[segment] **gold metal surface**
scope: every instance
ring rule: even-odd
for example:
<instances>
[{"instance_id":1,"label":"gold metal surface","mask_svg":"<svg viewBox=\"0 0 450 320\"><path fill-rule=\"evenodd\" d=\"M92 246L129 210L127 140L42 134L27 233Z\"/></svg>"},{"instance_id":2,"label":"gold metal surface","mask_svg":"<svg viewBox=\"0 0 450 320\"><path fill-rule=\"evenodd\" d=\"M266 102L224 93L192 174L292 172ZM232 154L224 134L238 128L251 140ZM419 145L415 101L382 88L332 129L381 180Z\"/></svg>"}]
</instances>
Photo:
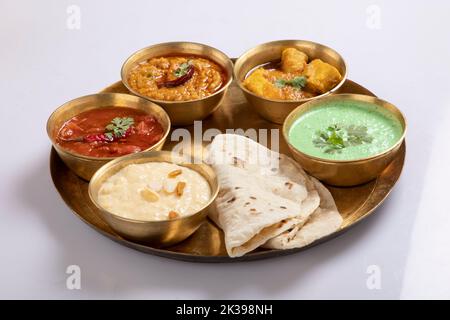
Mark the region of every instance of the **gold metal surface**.
<instances>
[{"instance_id":1,"label":"gold metal surface","mask_svg":"<svg viewBox=\"0 0 450 320\"><path fill-rule=\"evenodd\" d=\"M99 93L85 96L72 100L64 104L54 111L49 118L47 124L47 133L54 147L65 164L82 178L89 181L93 174L103 165L117 157L106 157L100 158L81 155L62 148L55 141L58 131L65 122L80 113L88 110L106 107L125 107L142 110L154 116L162 126L164 130L163 138L157 143L144 151L159 150L161 149L170 131L171 123L168 115L161 107L149 101L130 94L110 93Z\"/></svg>"},{"instance_id":2,"label":"gold metal surface","mask_svg":"<svg viewBox=\"0 0 450 320\"><path fill-rule=\"evenodd\" d=\"M121 74L122 82L129 91L136 95L149 100L163 107L169 115L173 126L190 125L196 120L201 120L205 118L213 112L219 107L228 88L232 81L233 67L231 60L222 52L209 46L197 43L187 42L168 42L147 47L136 52L129 57L122 66ZM227 74L228 79L224 86L219 90L211 95L201 99L186 101L167 101L150 98L137 92L132 89L128 82L128 77L129 71L139 63L153 57L166 56L175 54L190 54L202 56L212 60L222 67Z\"/></svg>"},{"instance_id":3,"label":"gold metal surface","mask_svg":"<svg viewBox=\"0 0 450 320\"><path fill-rule=\"evenodd\" d=\"M352 186L362 184L375 179L394 158L404 140L406 132L406 121L401 111L389 102L371 96L355 94L339 94L326 97L319 100L314 100L306 103L300 106L290 113L286 119L283 126L283 135L295 160L311 175L328 184L336 186ZM402 126L403 130L401 138L390 148L370 157L354 160L331 160L319 158L306 154L302 152L289 143L288 134L293 123L303 114L315 107L324 103L343 100L358 101L366 102L374 104L381 108L386 110L396 117Z\"/></svg>"},{"instance_id":4,"label":"gold metal surface","mask_svg":"<svg viewBox=\"0 0 450 320\"><path fill-rule=\"evenodd\" d=\"M166 247L180 242L184 240L197 230L205 220L207 215L208 209L216 197L219 190L219 183L214 171L211 167L203 163L187 163L180 157L174 156L172 152L166 151L155 151L151 152L143 152L121 157L108 163L99 169L94 175L90 181L88 191L90 199L102 216L105 221L119 234L126 239L159 247ZM169 219L162 221L143 221L125 218L110 212L102 207L98 202L98 193L103 182L121 169L131 164L149 163L147 162L168 162L189 168L197 172L205 178L210 186L211 190L211 198L200 210L191 215L174 219Z\"/></svg>"},{"instance_id":5,"label":"gold metal surface","mask_svg":"<svg viewBox=\"0 0 450 320\"><path fill-rule=\"evenodd\" d=\"M238 258L229 258L226 253L223 237L223 232L213 223L207 219L194 234L181 243L162 249L127 240L114 231L106 222L97 208L88 197L88 183L78 177L66 167L53 149L50 158L50 165L52 177L56 188L65 202L77 216L100 233L121 244L143 252L180 260L196 262L232 262L254 260L295 253L306 249L337 236L368 216L379 206L388 195L400 176L403 167L405 155L405 144L403 143L394 159L376 179L368 183L354 187L341 188L337 187L328 187L334 198L344 221L340 230L329 236L321 239L306 247L287 250L271 250L259 249ZM267 129L276 128L280 129L280 126L260 118L249 106L238 86L233 83L223 102L223 106L202 123L204 128L217 128L223 131L228 128L260 128ZM339 93L353 93L373 95L370 91L348 79L340 89ZM125 93L129 92L120 81L102 90L105 92L116 92ZM280 152L290 155L289 149L284 140L280 138ZM174 145L166 142L164 149L170 150ZM194 130L191 125L188 129L192 134Z\"/></svg>"},{"instance_id":6,"label":"gold metal surface","mask_svg":"<svg viewBox=\"0 0 450 320\"><path fill-rule=\"evenodd\" d=\"M321 98L336 92L345 82L347 75L347 70L345 61L336 51L326 46L313 42L301 40L281 40L265 43L257 46L247 51L236 60L234 67L234 74L235 80L239 86L243 91L246 98L257 113L265 119L278 124L282 124L288 114L298 106L303 103ZM265 63L281 59L281 53L284 49L290 47L296 48L307 54L310 60L318 58L336 67L342 75L342 81L331 90L321 95L314 97L295 101L291 100L277 100L265 98L255 94L244 87L242 83L249 71L258 66Z\"/></svg>"}]
</instances>

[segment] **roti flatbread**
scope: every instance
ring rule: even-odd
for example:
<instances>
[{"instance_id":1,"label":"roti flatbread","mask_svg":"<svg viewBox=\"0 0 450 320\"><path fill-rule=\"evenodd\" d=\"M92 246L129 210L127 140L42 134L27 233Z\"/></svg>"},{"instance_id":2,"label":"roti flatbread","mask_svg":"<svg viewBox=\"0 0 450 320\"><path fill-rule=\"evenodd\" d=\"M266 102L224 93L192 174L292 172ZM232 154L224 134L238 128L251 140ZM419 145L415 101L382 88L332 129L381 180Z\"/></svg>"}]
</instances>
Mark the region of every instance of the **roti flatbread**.
<instances>
[{"instance_id":1,"label":"roti flatbread","mask_svg":"<svg viewBox=\"0 0 450 320\"><path fill-rule=\"evenodd\" d=\"M270 150L254 141L243 136L231 134L223 134L215 137L214 141L209 145L207 161L215 170L218 177L221 189L215 203L214 209L210 216L215 223L224 231L226 248L230 257L238 257L259 247L271 239L286 231L303 225L318 207L320 202L319 194L315 189L314 184L298 164L292 159L286 156Z\"/></svg>"},{"instance_id":2,"label":"roti flatbread","mask_svg":"<svg viewBox=\"0 0 450 320\"><path fill-rule=\"evenodd\" d=\"M310 177L314 184L320 196L320 205L309 218L303 226L298 225L291 229L286 231L270 240L262 247L274 249L287 249L303 247L338 230L342 224L343 220L337 208L334 200L330 192L318 180L313 177Z\"/></svg>"}]
</instances>

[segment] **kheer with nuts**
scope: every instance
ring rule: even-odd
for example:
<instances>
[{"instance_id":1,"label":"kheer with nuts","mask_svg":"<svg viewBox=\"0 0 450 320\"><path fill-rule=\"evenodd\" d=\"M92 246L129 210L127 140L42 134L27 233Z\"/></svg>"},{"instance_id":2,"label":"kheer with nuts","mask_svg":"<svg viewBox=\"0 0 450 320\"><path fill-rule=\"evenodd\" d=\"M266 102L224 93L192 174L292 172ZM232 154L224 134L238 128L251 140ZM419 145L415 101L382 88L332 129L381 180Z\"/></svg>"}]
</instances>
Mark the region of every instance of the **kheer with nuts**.
<instances>
[{"instance_id":1,"label":"kheer with nuts","mask_svg":"<svg viewBox=\"0 0 450 320\"><path fill-rule=\"evenodd\" d=\"M123 168L103 182L98 194L98 202L102 207L119 216L129 219L147 221L159 221L179 218L193 214L202 208L211 199L211 189L207 181L203 176L192 169L168 162L150 162L138 164L131 164Z\"/></svg>"}]
</instances>

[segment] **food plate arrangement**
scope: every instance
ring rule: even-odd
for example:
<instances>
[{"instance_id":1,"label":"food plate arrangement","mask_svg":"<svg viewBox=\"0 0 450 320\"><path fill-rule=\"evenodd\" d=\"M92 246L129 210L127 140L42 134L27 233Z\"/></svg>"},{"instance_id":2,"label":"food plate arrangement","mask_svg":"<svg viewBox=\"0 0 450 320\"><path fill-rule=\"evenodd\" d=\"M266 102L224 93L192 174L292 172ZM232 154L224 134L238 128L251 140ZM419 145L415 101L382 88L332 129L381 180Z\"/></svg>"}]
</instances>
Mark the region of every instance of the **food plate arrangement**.
<instances>
[{"instance_id":1,"label":"food plate arrangement","mask_svg":"<svg viewBox=\"0 0 450 320\"><path fill-rule=\"evenodd\" d=\"M217 49L194 43L168 43L145 48L132 55L122 67L122 80L107 87L98 94L72 100L56 110L49 119L47 129L53 145L50 157L51 174L56 188L70 209L86 223L114 241L143 252L180 260L199 262L229 262L261 259L294 253L334 238L370 215L387 197L400 176L405 158L405 141L406 123L400 111L391 104L375 97L373 93L347 78L345 62L333 49L307 41L276 41L251 49L233 62ZM186 143L180 148L181 139Z\"/></svg>"}]
</instances>

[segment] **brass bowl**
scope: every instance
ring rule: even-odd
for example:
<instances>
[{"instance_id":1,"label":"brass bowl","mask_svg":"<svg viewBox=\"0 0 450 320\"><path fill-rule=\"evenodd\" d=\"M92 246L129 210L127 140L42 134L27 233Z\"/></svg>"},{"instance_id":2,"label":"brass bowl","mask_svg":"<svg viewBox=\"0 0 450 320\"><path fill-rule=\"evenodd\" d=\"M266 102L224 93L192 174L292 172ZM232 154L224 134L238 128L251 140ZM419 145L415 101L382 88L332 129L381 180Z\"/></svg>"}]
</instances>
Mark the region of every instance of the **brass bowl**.
<instances>
[{"instance_id":1,"label":"brass bowl","mask_svg":"<svg viewBox=\"0 0 450 320\"><path fill-rule=\"evenodd\" d=\"M202 120L215 111L219 106L233 78L233 69L231 60L222 52L212 47L203 44L188 42L168 42L154 45L144 48L132 54L124 63L121 70L121 79L126 88L132 93L136 95L149 100L163 107L169 115L172 124L177 126L190 125L197 120ZM217 91L206 97L198 99L185 101L170 101L154 99L137 92L132 88L128 82L128 75L131 69L135 67L137 64L150 58L164 56L169 56L174 54L189 55L189 54L201 56L210 59L220 65L227 74L227 82Z\"/></svg>"},{"instance_id":2,"label":"brass bowl","mask_svg":"<svg viewBox=\"0 0 450 320\"><path fill-rule=\"evenodd\" d=\"M400 110L390 103L372 96L353 94L337 94L317 100L311 101L300 106L290 113L283 124L283 135L294 158L309 174L328 184L336 186L352 186L362 184L375 179L389 164L395 157L405 138L407 125L405 118ZM403 133L400 138L392 147L370 157L353 160L334 160L324 159L312 156L305 153L296 148L289 142L288 135L292 125L299 116L307 112L313 108L321 104L332 101L343 101L341 100L361 101L375 104L379 107L388 111L397 118L403 128Z\"/></svg>"},{"instance_id":3,"label":"brass bowl","mask_svg":"<svg viewBox=\"0 0 450 320\"><path fill-rule=\"evenodd\" d=\"M154 116L162 126L164 130L164 134L162 138L159 142L144 151L157 150L161 149L169 133L171 125L169 117L165 111L157 105L147 100L132 95L113 93L101 93L84 96L77 98L66 103L61 106L52 113L47 122L47 133L52 143L58 154L67 166L76 174L85 180L89 181L94 173L103 165L118 157L103 157L101 158L81 155L65 149L61 147L57 144L55 139L61 126L67 121L78 114L90 110L105 107L125 107L142 110Z\"/></svg>"},{"instance_id":4,"label":"brass bowl","mask_svg":"<svg viewBox=\"0 0 450 320\"><path fill-rule=\"evenodd\" d=\"M90 181L88 190L90 199L99 210L105 221L120 235L124 238L158 247L162 247L169 246L182 241L195 232L205 220L209 208L215 199L219 191L219 183L216 175L213 169L206 164L200 161L195 161L192 163L185 162L183 158L175 155L171 152L167 151L159 151L157 152L144 152L125 156L110 162L97 171ZM130 219L122 217L108 211L98 204L98 192L103 182L121 169L130 164L146 163L149 162L167 162L174 163L195 170L207 180L211 189L211 197L208 203L204 205L202 209L191 215L169 220L157 221L146 221Z\"/></svg>"},{"instance_id":5,"label":"brass bowl","mask_svg":"<svg viewBox=\"0 0 450 320\"><path fill-rule=\"evenodd\" d=\"M288 114L298 106L303 103L319 99L328 95L338 90L345 82L347 75L346 63L339 53L329 47L313 42L301 40L281 40L265 43L257 46L246 52L237 59L234 66L234 76L236 81L254 110L263 118L267 120L278 124L282 124ZM331 90L321 95L309 98L298 100L278 100L265 98L254 93L245 88L242 83L245 78L251 70L258 66L268 62L280 60L282 51L288 47L293 47L302 51L308 55L310 61L314 59L318 58L332 65L338 69L343 79Z\"/></svg>"}]
</instances>

